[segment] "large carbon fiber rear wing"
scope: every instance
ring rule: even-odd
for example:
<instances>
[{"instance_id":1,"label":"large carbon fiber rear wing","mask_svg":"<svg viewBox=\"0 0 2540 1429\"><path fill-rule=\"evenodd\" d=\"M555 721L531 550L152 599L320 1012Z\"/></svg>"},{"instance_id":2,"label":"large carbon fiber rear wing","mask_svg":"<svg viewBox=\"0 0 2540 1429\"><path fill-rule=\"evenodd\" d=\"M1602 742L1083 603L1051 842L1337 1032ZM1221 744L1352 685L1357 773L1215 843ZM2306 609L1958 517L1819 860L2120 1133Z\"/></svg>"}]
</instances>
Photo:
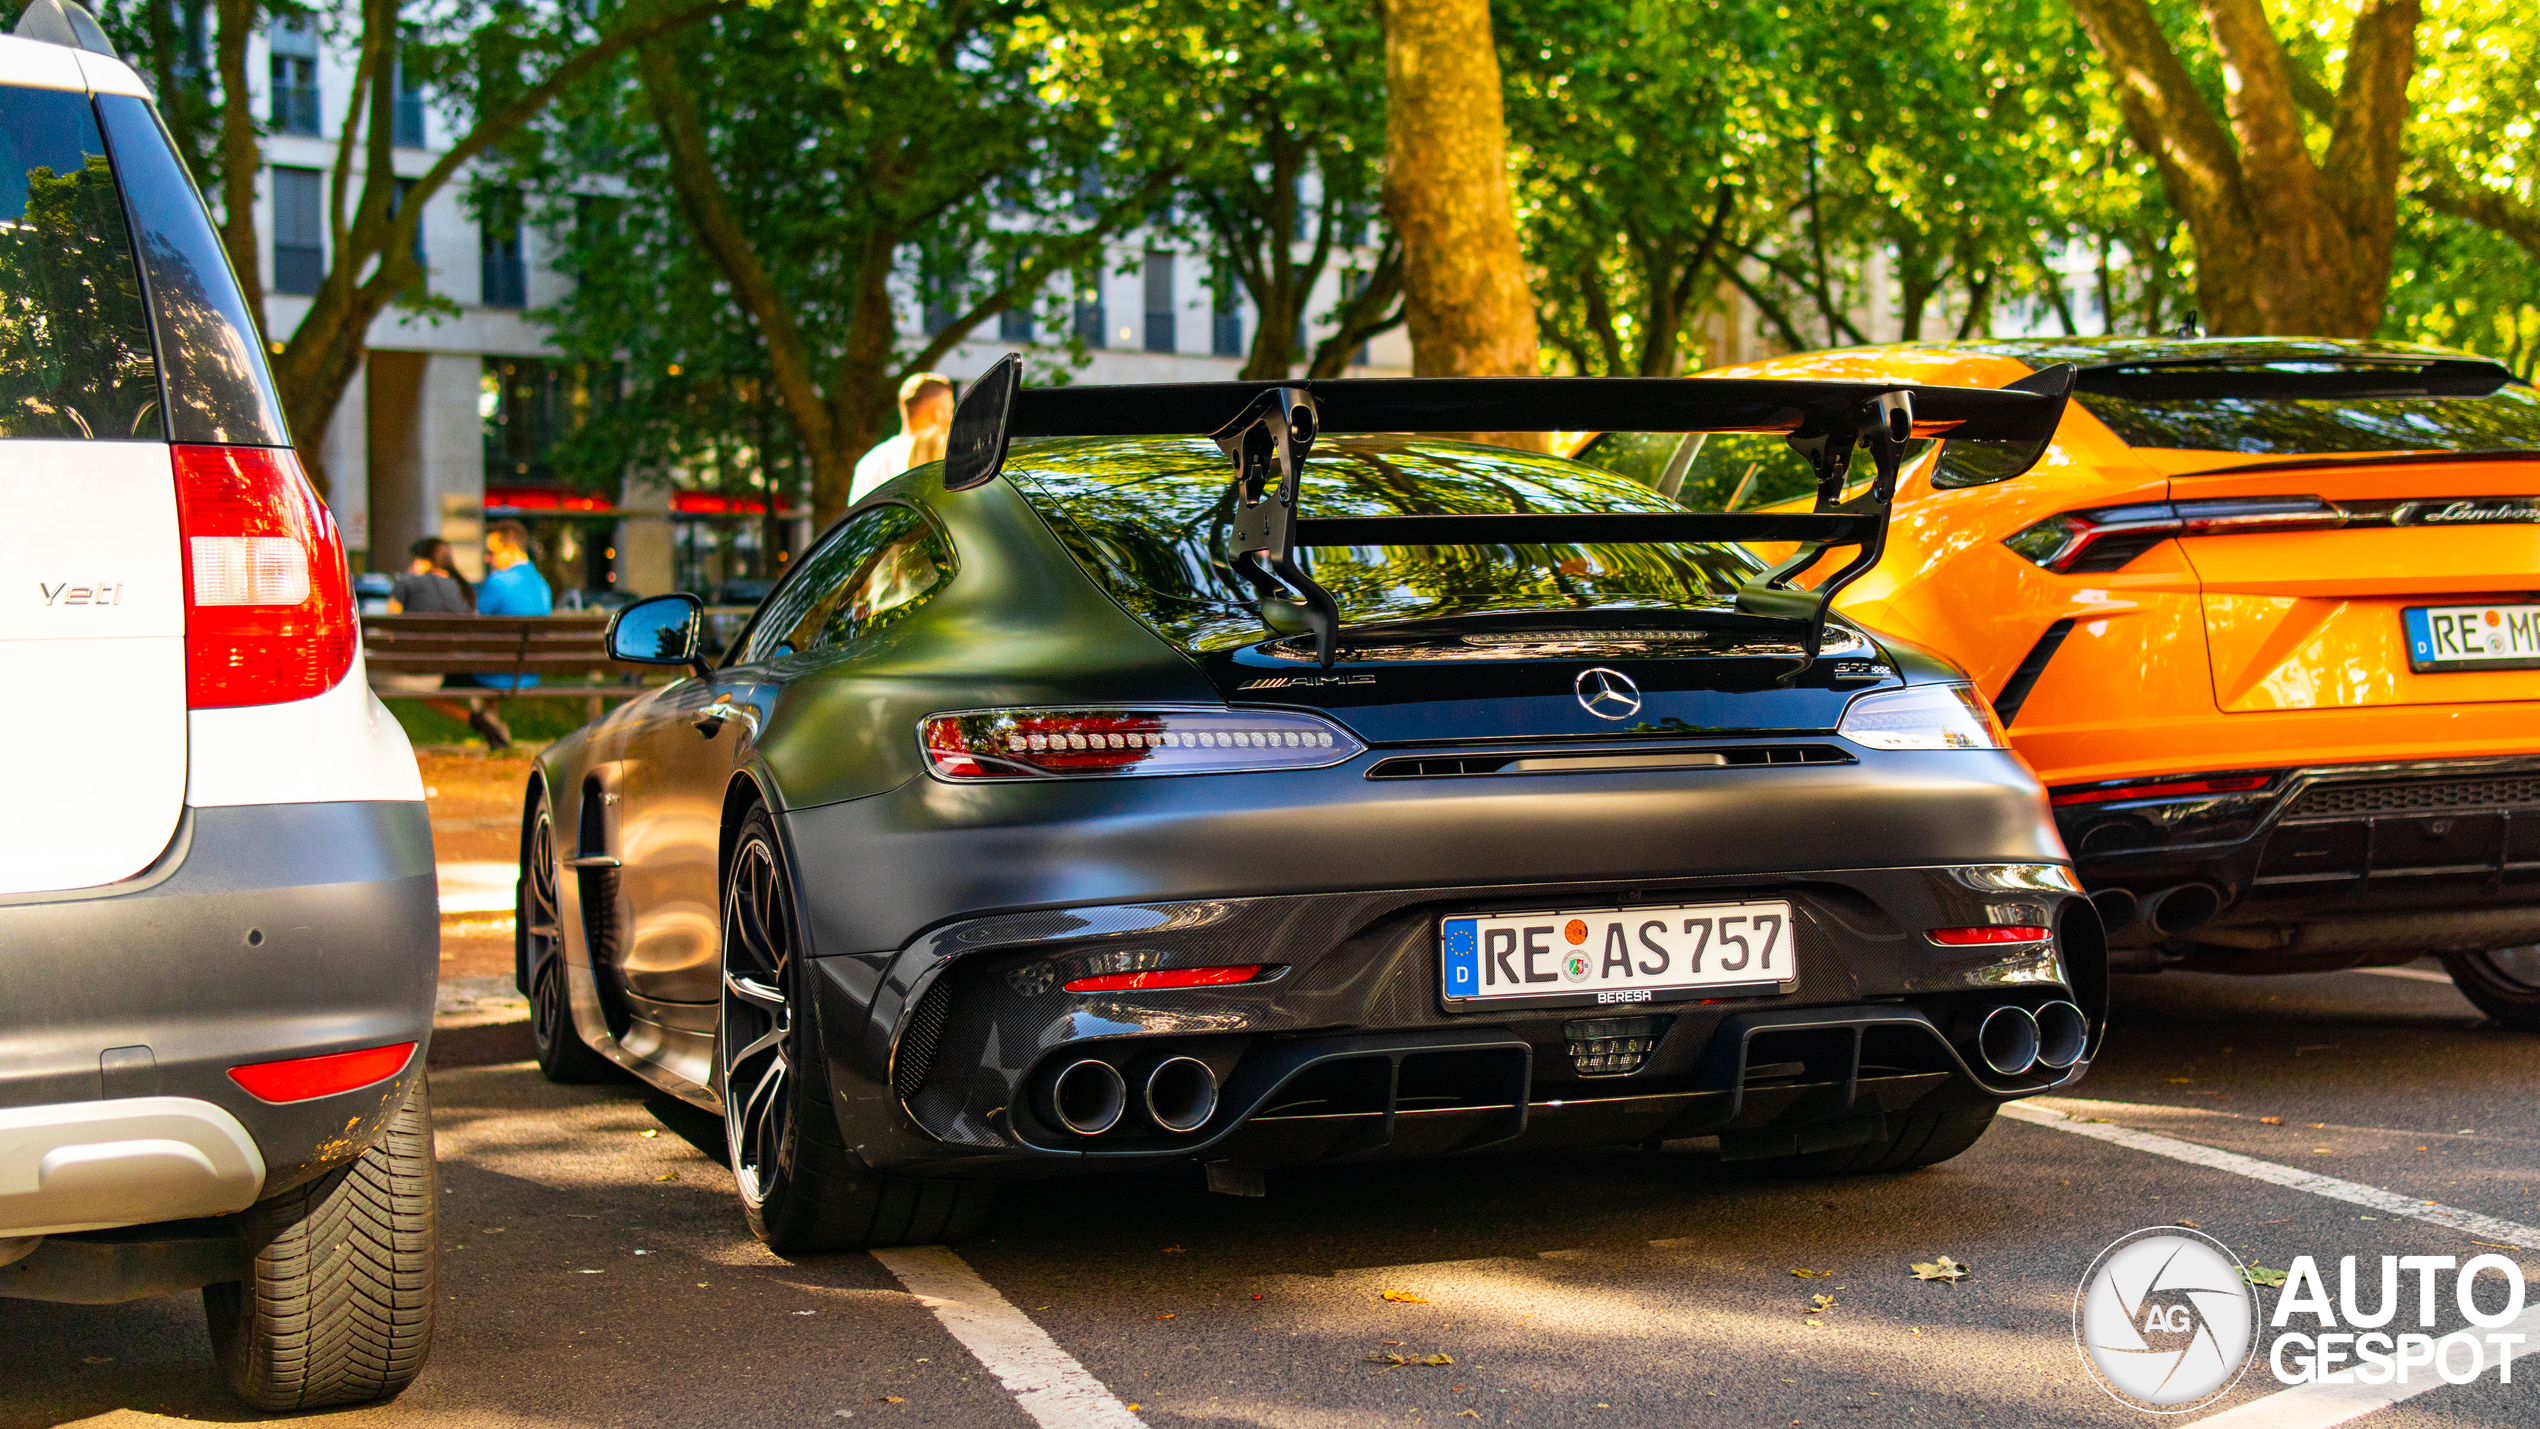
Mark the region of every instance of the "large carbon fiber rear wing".
<instances>
[{"instance_id":1,"label":"large carbon fiber rear wing","mask_svg":"<svg viewBox=\"0 0 2540 1429\"><path fill-rule=\"evenodd\" d=\"M1634 378L1462 378L1358 379L1024 388L1019 357L1010 353L969 389L957 407L947 446L946 488L967 490L999 474L1012 439L1049 436L1206 435L1235 466L1230 558L1260 596L1263 618L1274 630L1311 632L1322 664L1333 663L1340 620L1333 598L1294 564L1295 547L1569 543L1796 542L1799 551L1740 590L1738 609L1803 625L1801 670L1814 660L1834 594L1878 563L1904 445L1922 437L1991 448L1987 467L2008 477L2028 470L2051 442L2073 384L2072 366L2050 367L2003 389L1795 380ZM1483 514L1316 517L1297 512L1299 476L1320 433L1554 431L1781 432L1819 477L1814 509L1807 513L1699 513ZM1814 588L1791 584L1835 547L1857 553ZM1864 492L1846 501L1853 451L1867 448L1876 473Z\"/></svg>"}]
</instances>

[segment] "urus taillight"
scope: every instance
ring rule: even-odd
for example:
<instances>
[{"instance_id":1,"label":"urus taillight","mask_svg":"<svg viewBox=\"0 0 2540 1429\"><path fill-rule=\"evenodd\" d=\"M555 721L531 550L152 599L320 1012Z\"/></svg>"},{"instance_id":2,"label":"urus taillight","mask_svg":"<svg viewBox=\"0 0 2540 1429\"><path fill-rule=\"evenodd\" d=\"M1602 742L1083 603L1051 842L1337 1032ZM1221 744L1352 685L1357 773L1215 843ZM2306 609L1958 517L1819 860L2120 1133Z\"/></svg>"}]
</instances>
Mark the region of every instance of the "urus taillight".
<instances>
[{"instance_id":1,"label":"urus taillight","mask_svg":"<svg viewBox=\"0 0 2540 1429\"><path fill-rule=\"evenodd\" d=\"M331 689L349 670L359 637L345 556L337 529L288 448L173 446L185 588L188 705L198 709L275 703L312 697Z\"/></svg>"}]
</instances>

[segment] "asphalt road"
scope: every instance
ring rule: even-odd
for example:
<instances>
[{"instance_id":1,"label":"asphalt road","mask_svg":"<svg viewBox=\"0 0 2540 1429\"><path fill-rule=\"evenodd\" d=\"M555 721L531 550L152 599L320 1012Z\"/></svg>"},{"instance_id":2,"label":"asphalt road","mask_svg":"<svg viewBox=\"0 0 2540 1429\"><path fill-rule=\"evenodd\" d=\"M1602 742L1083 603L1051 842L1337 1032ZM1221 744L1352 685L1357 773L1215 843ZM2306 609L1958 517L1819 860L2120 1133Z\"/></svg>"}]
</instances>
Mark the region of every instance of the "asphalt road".
<instances>
[{"instance_id":1,"label":"asphalt road","mask_svg":"<svg viewBox=\"0 0 2540 1429\"><path fill-rule=\"evenodd\" d=\"M2192 1221L2256 1265L2284 1268L2295 1255L2341 1256L2482 1254L2479 1235L2046 1125L2006 1118L1955 1162L1907 1176L1799 1182L1721 1165L1709 1143L1272 1174L1259 1201L1206 1194L1196 1171L1051 1183L1010 1194L996 1226L956 1254L1116 1400L1061 1422L1246 1425L2073 1425L2170 1423L2115 1403L2082 1372L2071 1329L2076 1284L2101 1248L2136 1227ZM441 1336L428 1373L397 1403L311 1417L357 1425L1032 1426L1013 1394L874 1256L778 1260L747 1236L725 1170L651 1110L638 1087L554 1088L537 1078L519 1023L441 1033L433 1079L444 1184ZM2052 1103L2086 1129L2134 1128L2523 1225L2540 1225L2540 1039L2497 1030L2436 978L2353 973L2266 981L2172 975L2119 982L2119 1025L2076 1101ZM0 1427L245 1420L211 1372L198 1299L102 1308L0 1303ZM2435 1388L2355 1422L2386 1428L2540 1423L2540 1383L2497 1385L2493 1371L2476 1383ZM2297 1393L2268 1403L2282 1427L2337 1422ZM1972 1268L1958 1284L1915 1280L1908 1266L1946 1254ZM2217 1409L2280 1392L2261 1365ZM2505 1250L2534 1276L2540 1255Z\"/></svg>"}]
</instances>

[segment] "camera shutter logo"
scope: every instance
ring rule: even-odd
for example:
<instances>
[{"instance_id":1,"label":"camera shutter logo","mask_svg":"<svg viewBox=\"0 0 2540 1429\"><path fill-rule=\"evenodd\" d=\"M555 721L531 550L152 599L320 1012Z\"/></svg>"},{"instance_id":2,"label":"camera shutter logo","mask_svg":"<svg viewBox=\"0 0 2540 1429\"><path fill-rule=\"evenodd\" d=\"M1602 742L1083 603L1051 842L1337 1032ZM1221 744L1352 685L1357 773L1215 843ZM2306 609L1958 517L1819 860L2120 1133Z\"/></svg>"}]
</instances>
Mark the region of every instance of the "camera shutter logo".
<instances>
[{"instance_id":1,"label":"camera shutter logo","mask_svg":"<svg viewBox=\"0 0 2540 1429\"><path fill-rule=\"evenodd\" d=\"M2171 1414L2204 1408L2229 1391L2255 1357L2259 1306L2236 1257L2218 1241L2183 1227L2165 1226L2135 1231L2104 1250L2085 1275L2074 1309L2075 1338L2084 1364L2112 1398L2149 1412Z\"/></svg>"}]
</instances>

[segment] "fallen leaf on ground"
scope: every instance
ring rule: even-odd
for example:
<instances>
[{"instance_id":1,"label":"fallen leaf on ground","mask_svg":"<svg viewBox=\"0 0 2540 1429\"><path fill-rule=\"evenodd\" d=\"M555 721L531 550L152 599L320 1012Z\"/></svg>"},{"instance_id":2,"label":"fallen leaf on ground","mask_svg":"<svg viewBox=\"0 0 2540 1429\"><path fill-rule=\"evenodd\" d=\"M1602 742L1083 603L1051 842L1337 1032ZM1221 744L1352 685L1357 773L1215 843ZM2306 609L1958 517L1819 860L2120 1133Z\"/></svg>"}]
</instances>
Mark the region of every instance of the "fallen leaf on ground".
<instances>
[{"instance_id":1,"label":"fallen leaf on ground","mask_svg":"<svg viewBox=\"0 0 2540 1429\"><path fill-rule=\"evenodd\" d=\"M2281 1126L2285 1124L2285 1119L2277 1115L2258 1118L2262 1124L2274 1126Z\"/></svg>"},{"instance_id":2,"label":"fallen leaf on ground","mask_svg":"<svg viewBox=\"0 0 2540 1429\"><path fill-rule=\"evenodd\" d=\"M1837 1304L1830 1295L1818 1294L1810 1297L1809 1305L1802 1313L1816 1315L1826 1313Z\"/></svg>"},{"instance_id":3,"label":"fallen leaf on ground","mask_svg":"<svg viewBox=\"0 0 2540 1429\"><path fill-rule=\"evenodd\" d=\"M2182 1077L2167 1078L2168 1084L2179 1085L2191 1084L2194 1079Z\"/></svg>"},{"instance_id":4,"label":"fallen leaf on ground","mask_svg":"<svg viewBox=\"0 0 2540 1429\"><path fill-rule=\"evenodd\" d=\"M1176 1317L1174 1312L1156 1314L1153 1318L1158 1321L1169 1320Z\"/></svg>"},{"instance_id":5,"label":"fallen leaf on ground","mask_svg":"<svg viewBox=\"0 0 2540 1429\"><path fill-rule=\"evenodd\" d=\"M1382 1292L1382 1299L1389 1302L1420 1304L1433 1303L1425 1298L1408 1291L1388 1289Z\"/></svg>"},{"instance_id":6,"label":"fallen leaf on ground","mask_svg":"<svg viewBox=\"0 0 2540 1429\"><path fill-rule=\"evenodd\" d=\"M645 1129L637 1133L640 1138L647 1139L651 1139L656 1138L659 1134L658 1129Z\"/></svg>"},{"instance_id":7,"label":"fallen leaf on ground","mask_svg":"<svg viewBox=\"0 0 2540 1429\"><path fill-rule=\"evenodd\" d=\"M1971 1274L1970 1267L1944 1254L1927 1263L1911 1263L1911 1270L1915 1278L1924 1281L1942 1281L1954 1284Z\"/></svg>"},{"instance_id":8,"label":"fallen leaf on ground","mask_svg":"<svg viewBox=\"0 0 2540 1429\"><path fill-rule=\"evenodd\" d=\"M1186 1253L1183 1247L1177 1245L1165 1247L1162 1253Z\"/></svg>"},{"instance_id":9,"label":"fallen leaf on ground","mask_svg":"<svg viewBox=\"0 0 2540 1429\"><path fill-rule=\"evenodd\" d=\"M884 1396L880 1402L895 1404L899 1404L907 1402L904 1397L894 1396Z\"/></svg>"},{"instance_id":10,"label":"fallen leaf on ground","mask_svg":"<svg viewBox=\"0 0 2540 1429\"><path fill-rule=\"evenodd\" d=\"M674 1182L680 1179L679 1174L673 1171L663 1173L653 1178L657 1182Z\"/></svg>"},{"instance_id":11,"label":"fallen leaf on ground","mask_svg":"<svg viewBox=\"0 0 2540 1429\"><path fill-rule=\"evenodd\" d=\"M1793 1267L1790 1272L1794 1277L1805 1278L1832 1278L1836 1272L1825 1271L1805 1268Z\"/></svg>"},{"instance_id":12,"label":"fallen leaf on ground","mask_svg":"<svg viewBox=\"0 0 2540 1429\"><path fill-rule=\"evenodd\" d=\"M1472 1417L1478 1419L1481 1417L1476 1410L1469 1408L1460 1411L1456 1417Z\"/></svg>"},{"instance_id":13,"label":"fallen leaf on ground","mask_svg":"<svg viewBox=\"0 0 2540 1429\"><path fill-rule=\"evenodd\" d=\"M2186 1218L2179 1218L2172 1223L2178 1226L2194 1229L2201 1229L2200 1224Z\"/></svg>"},{"instance_id":14,"label":"fallen leaf on ground","mask_svg":"<svg viewBox=\"0 0 2540 1429\"><path fill-rule=\"evenodd\" d=\"M2241 1278L2248 1284L2269 1287L2281 1287L2287 1283L2287 1271L2261 1266L2246 1266L2241 1269Z\"/></svg>"}]
</instances>

